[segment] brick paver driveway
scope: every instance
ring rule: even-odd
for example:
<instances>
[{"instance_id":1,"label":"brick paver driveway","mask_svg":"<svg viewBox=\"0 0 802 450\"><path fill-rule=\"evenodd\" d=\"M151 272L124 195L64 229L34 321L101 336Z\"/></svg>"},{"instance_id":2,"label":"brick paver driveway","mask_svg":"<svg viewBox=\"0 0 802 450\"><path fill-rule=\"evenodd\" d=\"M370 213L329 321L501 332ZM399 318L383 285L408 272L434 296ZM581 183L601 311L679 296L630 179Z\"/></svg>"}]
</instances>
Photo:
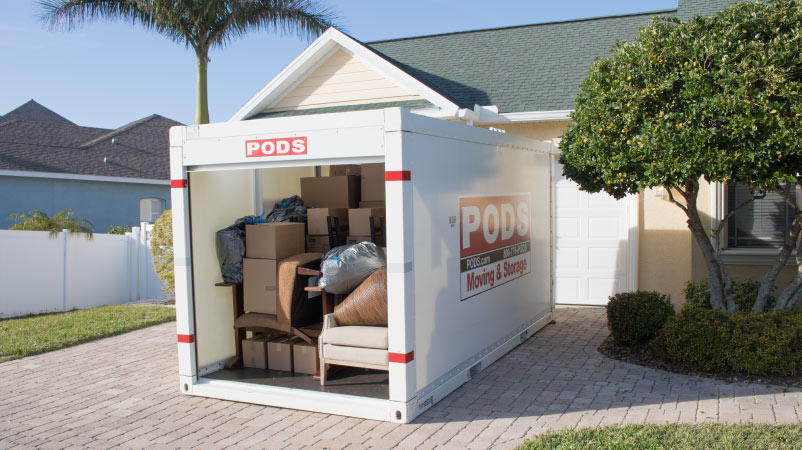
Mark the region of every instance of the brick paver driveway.
<instances>
[{"instance_id":1,"label":"brick paver driveway","mask_svg":"<svg viewBox=\"0 0 802 450\"><path fill-rule=\"evenodd\" d=\"M697 422L766 422L799 423L802 412L802 392L769 386L727 383L647 369L606 359L594 350L607 334L602 309L557 309L556 324L547 327L410 424L401 425L179 395L178 390L174 323L170 323L51 353L0 364L0 447L87 448L133 447L172 448L362 448L510 448L547 429L629 423Z\"/></svg>"}]
</instances>

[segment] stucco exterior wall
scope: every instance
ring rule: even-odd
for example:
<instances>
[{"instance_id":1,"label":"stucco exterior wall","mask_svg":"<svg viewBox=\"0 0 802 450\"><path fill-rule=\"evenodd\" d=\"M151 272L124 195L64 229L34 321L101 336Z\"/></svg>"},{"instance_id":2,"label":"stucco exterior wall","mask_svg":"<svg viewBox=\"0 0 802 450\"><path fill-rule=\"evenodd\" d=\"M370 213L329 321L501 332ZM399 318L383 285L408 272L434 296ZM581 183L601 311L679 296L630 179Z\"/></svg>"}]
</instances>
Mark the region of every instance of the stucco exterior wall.
<instances>
[{"instance_id":1,"label":"stucco exterior wall","mask_svg":"<svg viewBox=\"0 0 802 450\"><path fill-rule=\"evenodd\" d=\"M160 185L41 178L5 176L0 177L0 229L7 229L15 223L9 219L9 214L39 210L51 215L68 208L72 209L77 217L86 218L94 224L94 232L105 233L110 225L131 226L139 226L139 202L141 198L154 197L164 199L170 209L170 188L168 184Z\"/></svg>"}]
</instances>

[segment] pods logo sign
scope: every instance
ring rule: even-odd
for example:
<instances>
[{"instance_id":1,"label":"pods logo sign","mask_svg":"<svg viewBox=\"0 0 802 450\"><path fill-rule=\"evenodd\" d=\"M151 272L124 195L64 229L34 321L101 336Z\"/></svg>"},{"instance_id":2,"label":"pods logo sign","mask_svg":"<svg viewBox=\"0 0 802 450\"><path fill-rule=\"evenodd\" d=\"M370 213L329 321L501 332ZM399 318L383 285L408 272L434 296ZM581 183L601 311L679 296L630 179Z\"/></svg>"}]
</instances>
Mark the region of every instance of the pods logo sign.
<instances>
[{"instance_id":1,"label":"pods logo sign","mask_svg":"<svg viewBox=\"0 0 802 450\"><path fill-rule=\"evenodd\" d=\"M479 197L460 197L460 242L461 299L464 300L530 273L531 261L531 241L530 236L531 214L531 193L510 195Z\"/></svg>"},{"instance_id":2,"label":"pods logo sign","mask_svg":"<svg viewBox=\"0 0 802 450\"><path fill-rule=\"evenodd\" d=\"M250 140L245 142L245 149L246 157L260 157L277 156L298 155L307 154L307 137L296 137L294 138L278 138L272 139Z\"/></svg>"}]
</instances>

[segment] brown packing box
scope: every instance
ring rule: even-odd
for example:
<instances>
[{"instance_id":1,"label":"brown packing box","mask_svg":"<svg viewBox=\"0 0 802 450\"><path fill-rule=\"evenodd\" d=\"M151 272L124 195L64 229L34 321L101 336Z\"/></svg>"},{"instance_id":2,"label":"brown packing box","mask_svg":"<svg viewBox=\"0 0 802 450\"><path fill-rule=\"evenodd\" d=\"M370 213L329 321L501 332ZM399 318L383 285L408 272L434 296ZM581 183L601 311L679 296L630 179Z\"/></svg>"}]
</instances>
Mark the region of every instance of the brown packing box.
<instances>
[{"instance_id":1,"label":"brown packing box","mask_svg":"<svg viewBox=\"0 0 802 450\"><path fill-rule=\"evenodd\" d=\"M277 370L291 372L293 369L292 345L300 340L293 336L283 336L267 342L268 354L268 368L271 370Z\"/></svg>"},{"instance_id":2,"label":"brown packing box","mask_svg":"<svg viewBox=\"0 0 802 450\"><path fill-rule=\"evenodd\" d=\"M328 235L311 235L307 237L307 252L314 253L327 253L330 249Z\"/></svg>"},{"instance_id":3,"label":"brown packing box","mask_svg":"<svg viewBox=\"0 0 802 450\"><path fill-rule=\"evenodd\" d=\"M385 167L384 163L374 163L370 164L363 164L361 170L361 201L385 201Z\"/></svg>"},{"instance_id":4,"label":"brown packing box","mask_svg":"<svg viewBox=\"0 0 802 450\"><path fill-rule=\"evenodd\" d=\"M370 236L370 219L372 216L375 229L379 230L381 225L379 218L386 215L386 208L360 208L356 209L349 209L348 213L349 217L349 234L355 236Z\"/></svg>"},{"instance_id":5,"label":"brown packing box","mask_svg":"<svg viewBox=\"0 0 802 450\"><path fill-rule=\"evenodd\" d=\"M346 244L350 245L359 243L364 242L371 242L371 235L363 236L353 236L349 235L346 239ZM376 238L378 243L383 243L381 233L377 233Z\"/></svg>"},{"instance_id":6,"label":"brown packing box","mask_svg":"<svg viewBox=\"0 0 802 450\"><path fill-rule=\"evenodd\" d=\"M267 314L276 314L277 294L277 277L279 261L272 259L263 259L245 258L243 261L243 286L244 308L246 312L262 313Z\"/></svg>"},{"instance_id":7,"label":"brown packing box","mask_svg":"<svg viewBox=\"0 0 802 450\"><path fill-rule=\"evenodd\" d=\"M350 175L361 176L361 165L332 165L329 169L329 176L345 176Z\"/></svg>"},{"instance_id":8,"label":"brown packing box","mask_svg":"<svg viewBox=\"0 0 802 450\"><path fill-rule=\"evenodd\" d=\"M271 339L271 335L258 335L251 338L242 340L242 349L243 367L266 369L268 368L267 363L268 359L267 354L267 342Z\"/></svg>"},{"instance_id":9,"label":"brown packing box","mask_svg":"<svg viewBox=\"0 0 802 450\"><path fill-rule=\"evenodd\" d=\"M332 226L334 226L334 218L337 218L341 227L348 225L348 208L309 208L307 211L308 235L328 235L327 217L332 217Z\"/></svg>"},{"instance_id":10,"label":"brown packing box","mask_svg":"<svg viewBox=\"0 0 802 450\"><path fill-rule=\"evenodd\" d=\"M304 252L305 242L305 225L301 223L281 222L277 223L246 224L246 258L272 259L279 260Z\"/></svg>"},{"instance_id":11,"label":"brown packing box","mask_svg":"<svg viewBox=\"0 0 802 450\"><path fill-rule=\"evenodd\" d=\"M301 178L301 196L305 205L309 207L326 208L354 208L358 205L360 193L360 176L331 176L329 177L311 177Z\"/></svg>"},{"instance_id":12,"label":"brown packing box","mask_svg":"<svg viewBox=\"0 0 802 450\"><path fill-rule=\"evenodd\" d=\"M386 202L384 201L360 201L359 204L359 208L385 208L386 206Z\"/></svg>"},{"instance_id":13,"label":"brown packing box","mask_svg":"<svg viewBox=\"0 0 802 450\"><path fill-rule=\"evenodd\" d=\"M319 355L317 345L301 341L293 344L293 357L294 371L297 373L301 373L313 375L316 373L319 367Z\"/></svg>"}]
</instances>

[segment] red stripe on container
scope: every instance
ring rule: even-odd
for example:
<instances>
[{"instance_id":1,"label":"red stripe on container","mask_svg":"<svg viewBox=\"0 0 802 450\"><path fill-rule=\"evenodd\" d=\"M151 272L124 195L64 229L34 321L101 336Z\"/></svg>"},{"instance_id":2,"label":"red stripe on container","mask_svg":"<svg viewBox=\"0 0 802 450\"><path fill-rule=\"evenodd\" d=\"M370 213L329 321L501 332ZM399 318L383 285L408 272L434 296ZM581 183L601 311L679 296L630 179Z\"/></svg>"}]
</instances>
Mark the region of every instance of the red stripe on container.
<instances>
[{"instance_id":1,"label":"red stripe on container","mask_svg":"<svg viewBox=\"0 0 802 450\"><path fill-rule=\"evenodd\" d=\"M171 181L171 188L181 189L182 188L187 188L188 185L188 181L184 179L174 179L172 180Z\"/></svg>"},{"instance_id":2,"label":"red stripe on container","mask_svg":"<svg viewBox=\"0 0 802 450\"><path fill-rule=\"evenodd\" d=\"M194 341L194 335L190 335L178 334L178 342L181 343L193 343Z\"/></svg>"},{"instance_id":3,"label":"red stripe on container","mask_svg":"<svg viewBox=\"0 0 802 450\"><path fill-rule=\"evenodd\" d=\"M411 351L405 354L389 352L389 362L398 363L407 363L411 362L414 358L414 351Z\"/></svg>"},{"instance_id":4,"label":"red stripe on container","mask_svg":"<svg viewBox=\"0 0 802 450\"><path fill-rule=\"evenodd\" d=\"M410 181L411 177L411 172L407 170L400 171L385 171L385 181Z\"/></svg>"}]
</instances>

